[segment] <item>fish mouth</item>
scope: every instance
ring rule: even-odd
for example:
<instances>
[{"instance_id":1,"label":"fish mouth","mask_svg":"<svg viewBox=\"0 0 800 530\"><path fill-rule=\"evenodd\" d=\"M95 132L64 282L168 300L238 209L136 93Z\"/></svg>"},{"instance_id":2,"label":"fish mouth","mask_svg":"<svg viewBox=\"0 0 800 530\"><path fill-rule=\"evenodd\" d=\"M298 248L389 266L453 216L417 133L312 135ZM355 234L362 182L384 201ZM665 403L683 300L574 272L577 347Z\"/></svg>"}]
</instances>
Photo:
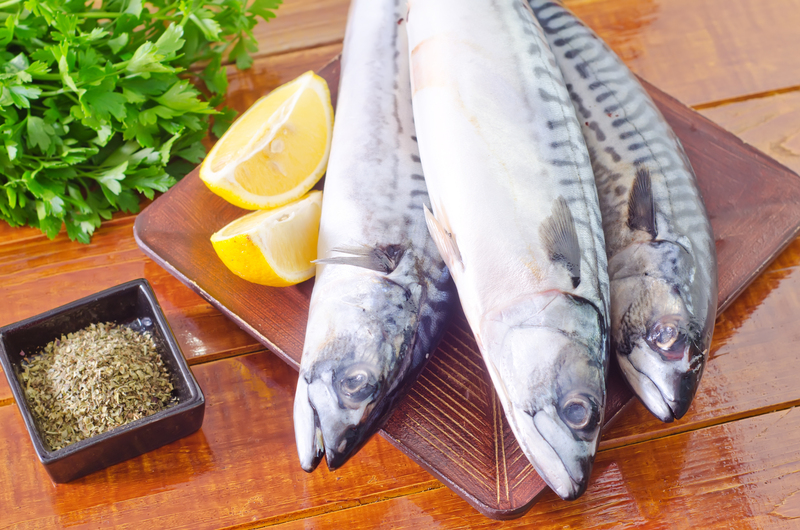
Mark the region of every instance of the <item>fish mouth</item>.
<instances>
[{"instance_id":1,"label":"fish mouth","mask_svg":"<svg viewBox=\"0 0 800 530\"><path fill-rule=\"evenodd\" d=\"M383 408L373 408L374 402L366 405L363 409L345 411L344 409L334 410L335 414L331 414L332 409L339 406L335 400L322 400L318 394L311 390L312 386L301 376L298 381L294 405L294 424L296 444L301 467L307 472L313 472L319 464L324 456L329 470L334 471L346 463L380 428L388 417ZM322 420L316 405L321 405L327 408Z\"/></svg>"},{"instance_id":2,"label":"fish mouth","mask_svg":"<svg viewBox=\"0 0 800 530\"><path fill-rule=\"evenodd\" d=\"M530 413L524 410L515 408L509 419L516 424L514 431L517 435L518 443L536 471L552 490L564 500L574 500L581 496L587 488L593 460L592 455L580 450L569 459L561 453L568 453L579 445L585 445L587 442L576 442L570 433L564 432L558 422L545 412L537 411ZM556 440L550 438L564 438L565 444L558 444ZM560 453L556 446L563 446Z\"/></svg>"},{"instance_id":3,"label":"fish mouth","mask_svg":"<svg viewBox=\"0 0 800 530\"><path fill-rule=\"evenodd\" d=\"M556 450L546 437L542 437L552 451L559 459L567 475L569 482L563 481L559 484L555 484L551 481L545 480L554 492L564 500L569 501L577 499L584 493L588 486L588 480L591 470L591 460L587 459L580 461L582 478L574 477ZM544 480L544 475L540 474Z\"/></svg>"},{"instance_id":4,"label":"fish mouth","mask_svg":"<svg viewBox=\"0 0 800 530\"><path fill-rule=\"evenodd\" d=\"M299 441L298 444L298 452L301 462L301 467L307 472L313 472L321 461L324 454L327 467L330 471L335 471L346 463L354 454L358 452L378 429L371 429L366 426L361 427L351 426L337 436L333 437L334 442L330 444L325 436L321 434L315 438L312 450L305 450L302 454ZM315 412L315 420L319 419Z\"/></svg>"},{"instance_id":5,"label":"fish mouth","mask_svg":"<svg viewBox=\"0 0 800 530\"><path fill-rule=\"evenodd\" d=\"M671 370L660 375L664 376L660 386L653 376L633 362L629 356L617 355L618 363L622 372L631 388L646 408L662 422L669 423L684 416L690 407L696 393L700 377L702 374L705 357L703 352L693 342L689 348L689 356L691 360L686 371Z\"/></svg>"},{"instance_id":6,"label":"fish mouth","mask_svg":"<svg viewBox=\"0 0 800 530\"><path fill-rule=\"evenodd\" d=\"M661 421L667 423L674 421L675 414L670 404L669 400L665 399L661 390L648 374L637 368L630 360L627 356L618 356L618 364L628 384L634 393L648 410Z\"/></svg>"},{"instance_id":7,"label":"fish mouth","mask_svg":"<svg viewBox=\"0 0 800 530\"><path fill-rule=\"evenodd\" d=\"M334 471L346 463L369 439L373 431L366 426L362 428L354 427L345 430L337 439L338 443L335 447L331 446L325 445L325 457L327 466L330 471Z\"/></svg>"},{"instance_id":8,"label":"fish mouth","mask_svg":"<svg viewBox=\"0 0 800 530\"><path fill-rule=\"evenodd\" d=\"M298 381L293 411L295 438L298 455L302 469L309 473L315 470L324 455L324 442L318 414L308 399L308 382L301 376Z\"/></svg>"}]
</instances>

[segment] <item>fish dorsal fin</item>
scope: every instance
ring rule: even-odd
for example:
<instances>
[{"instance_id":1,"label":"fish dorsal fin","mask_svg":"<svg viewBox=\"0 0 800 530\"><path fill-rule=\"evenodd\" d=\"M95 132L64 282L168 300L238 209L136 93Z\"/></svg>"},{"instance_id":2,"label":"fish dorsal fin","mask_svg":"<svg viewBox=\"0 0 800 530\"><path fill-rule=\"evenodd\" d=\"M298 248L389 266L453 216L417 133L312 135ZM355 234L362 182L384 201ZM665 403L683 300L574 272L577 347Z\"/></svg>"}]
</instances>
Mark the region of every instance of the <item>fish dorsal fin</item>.
<instances>
[{"instance_id":1,"label":"fish dorsal fin","mask_svg":"<svg viewBox=\"0 0 800 530\"><path fill-rule=\"evenodd\" d=\"M438 249L443 260L451 271L454 269L456 264L463 270L463 264L461 255L452 233L445 229L439 221L435 218L426 205L423 205L426 222L429 232Z\"/></svg>"},{"instance_id":2,"label":"fish dorsal fin","mask_svg":"<svg viewBox=\"0 0 800 530\"><path fill-rule=\"evenodd\" d=\"M646 166L639 166L631 190L628 202L628 225L630 229L643 231L648 233L655 240L657 233L656 226L655 209L650 172Z\"/></svg>"},{"instance_id":3,"label":"fish dorsal fin","mask_svg":"<svg viewBox=\"0 0 800 530\"><path fill-rule=\"evenodd\" d=\"M551 261L563 265L569 272L574 289L580 284L580 245L576 232L574 219L564 198L560 196L556 200L551 214L540 227L540 234Z\"/></svg>"},{"instance_id":4,"label":"fish dorsal fin","mask_svg":"<svg viewBox=\"0 0 800 530\"><path fill-rule=\"evenodd\" d=\"M346 254L342 256L337 256L315 260L314 263L337 265L348 265L360 267L379 272L388 274L395 270L399 263L404 253L404 248L400 245L391 244L383 246L370 246L366 245L347 247L339 247L331 248L332 252Z\"/></svg>"}]
</instances>

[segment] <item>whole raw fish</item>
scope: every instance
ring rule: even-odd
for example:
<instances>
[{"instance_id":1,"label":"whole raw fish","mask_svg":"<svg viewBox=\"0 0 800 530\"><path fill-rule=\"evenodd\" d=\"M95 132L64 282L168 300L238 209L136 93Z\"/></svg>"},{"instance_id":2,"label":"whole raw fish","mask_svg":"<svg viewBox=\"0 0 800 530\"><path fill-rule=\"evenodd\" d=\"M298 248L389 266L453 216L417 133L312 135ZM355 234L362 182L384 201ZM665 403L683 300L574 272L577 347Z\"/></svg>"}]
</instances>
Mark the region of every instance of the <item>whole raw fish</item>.
<instances>
[{"instance_id":1,"label":"whole raw fish","mask_svg":"<svg viewBox=\"0 0 800 530\"><path fill-rule=\"evenodd\" d=\"M677 137L633 74L598 36L559 3L542 0L530 0L530 5L542 25L565 78L584 133L594 169L602 213L611 285L611 344L624 377L648 409L665 423L683 416L691 404L707 360L717 305L717 272L714 240L706 210L691 166Z\"/></svg>"},{"instance_id":2,"label":"whole raw fish","mask_svg":"<svg viewBox=\"0 0 800 530\"><path fill-rule=\"evenodd\" d=\"M329 469L338 468L381 427L401 397L410 388L441 337L455 296L448 272L427 231L423 210L428 199L418 155L412 114L403 0L352 0L341 66L340 89L330 157L325 184L318 249L317 274L312 296L294 408L295 435L301 466L311 472L325 454Z\"/></svg>"},{"instance_id":3,"label":"whole raw fish","mask_svg":"<svg viewBox=\"0 0 800 530\"><path fill-rule=\"evenodd\" d=\"M607 321L608 282L600 213L588 154L563 80L539 27L524 0L412 0L409 7L408 24L411 59L414 115L433 214L427 211L429 227L455 281L463 308L517 440L539 474L562 498L573 499L585 491L596 449L605 406L605 377L608 360Z\"/></svg>"}]
</instances>

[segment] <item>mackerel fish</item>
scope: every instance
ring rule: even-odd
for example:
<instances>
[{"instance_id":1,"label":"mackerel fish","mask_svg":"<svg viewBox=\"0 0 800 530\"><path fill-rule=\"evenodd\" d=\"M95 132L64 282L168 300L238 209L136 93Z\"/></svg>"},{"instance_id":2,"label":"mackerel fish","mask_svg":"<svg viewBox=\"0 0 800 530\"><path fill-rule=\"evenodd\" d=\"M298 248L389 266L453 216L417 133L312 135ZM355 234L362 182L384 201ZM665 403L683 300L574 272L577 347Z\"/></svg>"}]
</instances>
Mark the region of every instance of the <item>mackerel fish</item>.
<instances>
[{"instance_id":1,"label":"mackerel fish","mask_svg":"<svg viewBox=\"0 0 800 530\"><path fill-rule=\"evenodd\" d=\"M575 499L585 490L596 450L606 401L605 379L608 362L607 306L608 284L600 211L589 157L565 85L541 30L524 0L411 0L408 19L414 116L433 213L426 212L430 231L456 283L460 300L510 425L523 452L548 485L562 498Z\"/></svg>"},{"instance_id":2,"label":"mackerel fish","mask_svg":"<svg viewBox=\"0 0 800 530\"><path fill-rule=\"evenodd\" d=\"M339 96L321 216L316 279L310 303L309 316L294 406L294 426L299 459L304 470L312 472L325 454L329 469L338 468L383 425L402 396L408 391L441 337L456 296L450 276L427 231L423 210L428 200L417 147L412 114L403 0L352 0L341 64Z\"/></svg>"},{"instance_id":3,"label":"mackerel fish","mask_svg":"<svg viewBox=\"0 0 800 530\"><path fill-rule=\"evenodd\" d=\"M558 2L530 0L530 5L541 24L562 71L580 121L592 161L602 213L611 285L611 346L625 379L647 408L662 421L669 422L684 415L692 402L707 360L717 305L717 275L715 246L712 231L694 173L682 145L653 102L631 72L597 35Z\"/></svg>"}]
</instances>

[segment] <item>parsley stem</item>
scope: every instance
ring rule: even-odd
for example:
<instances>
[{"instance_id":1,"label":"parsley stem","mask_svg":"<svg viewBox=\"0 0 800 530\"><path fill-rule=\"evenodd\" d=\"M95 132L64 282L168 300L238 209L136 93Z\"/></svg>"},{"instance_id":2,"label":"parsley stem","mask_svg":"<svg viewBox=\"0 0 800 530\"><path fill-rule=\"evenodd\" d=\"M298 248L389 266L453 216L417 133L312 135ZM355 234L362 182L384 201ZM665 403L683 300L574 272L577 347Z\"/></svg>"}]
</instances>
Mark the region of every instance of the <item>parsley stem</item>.
<instances>
[{"instance_id":1,"label":"parsley stem","mask_svg":"<svg viewBox=\"0 0 800 530\"><path fill-rule=\"evenodd\" d=\"M84 12L74 13L75 16L86 18L95 19L110 19L117 18L123 15L125 13L113 12L91 11L89 12Z\"/></svg>"},{"instance_id":2,"label":"parsley stem","mask_svg":"<svg viewBox=\"0 0 800 530\"><path fill-rule=\"evenodd\" d=\"M92 82L96 82L110 76L118 75L125 70L130 60L126 60L115 64L115 69L111 72L107 73L100 77L91 81ZM65 87L57 90L42 92L40 96L51 96L65 94L69 95L71 90L71 89ZM76 83L76 87L80 88L88 83L88 81L84 81ZM61 79L60 74L40 74L43 75L55 75L55 79Z\"/></svg>"},{"instance_id":3,"label":"parsley stem","mask_svg":"<svg viewBox=\"0 0 800 530\"><path fill-rule=\"evenodd\" d=\"M21 3L22 0L7 0L7 1L0 3L0 9L12 6Z\"/></svg>"},{"instance_id":4,"label":"parsley stem","mask_svg":"<svg viewBox=\"0 0 800 530\"><path fill-rule=\"evenodd\" d=\"M40 93L40 96L48 97L49 96L54 96L64 94L70 90L72 89L68 89L62 88L57 90L51 91L44 91Z\"/></svg>"},{"instance_id":5,"label":"parsley stem","mask_svg":"<svg viewBox=\"0 0 800 530\"><path fill-rule=\"evenodd\" d=\"M62 75L58 74L48 74L44 73L42 74L31 74L31 77L35 79L48 80L60 80Z\"/></svg>"}]
</instances>

